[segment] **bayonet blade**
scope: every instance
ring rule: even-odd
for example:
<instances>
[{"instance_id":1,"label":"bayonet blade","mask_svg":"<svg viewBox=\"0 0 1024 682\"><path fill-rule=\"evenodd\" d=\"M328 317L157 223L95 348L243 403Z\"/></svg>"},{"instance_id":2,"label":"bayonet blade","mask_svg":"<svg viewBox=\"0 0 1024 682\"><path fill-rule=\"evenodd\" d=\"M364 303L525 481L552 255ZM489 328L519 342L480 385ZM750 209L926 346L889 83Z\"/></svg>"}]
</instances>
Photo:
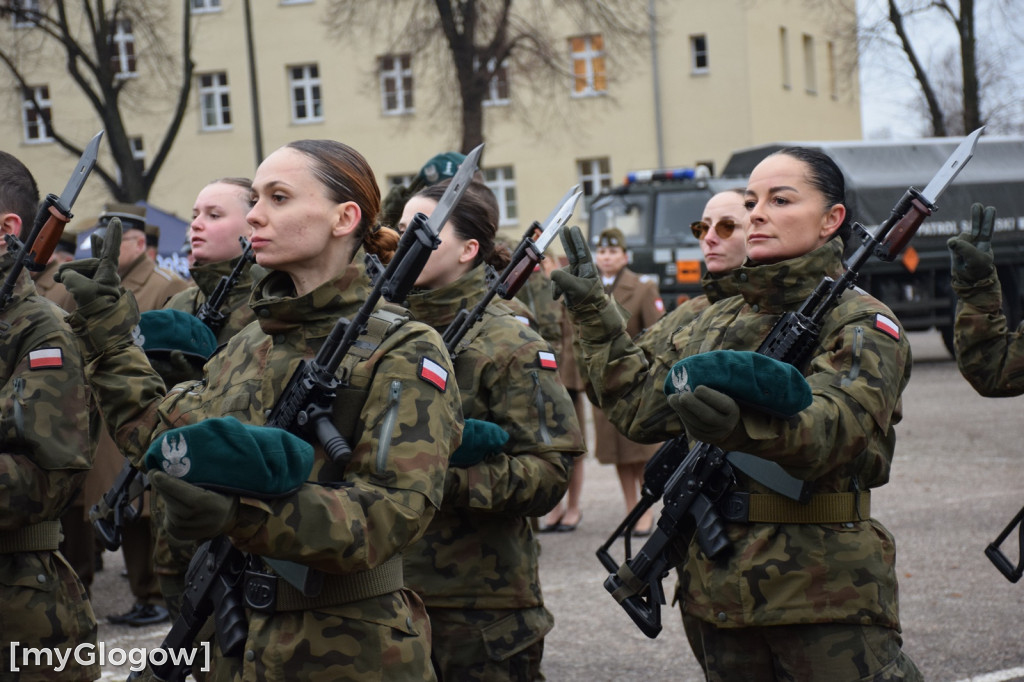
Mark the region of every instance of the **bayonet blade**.
<instances>
[{"instance_id":1,"label":"bayonet blade","mask_svg":"<svg viewBox=\"0 0 1024 682\"><path fill-rule=\"evenodd\" d=\"M453 208L461 198L478 168L477 164L484 145L480 144L469 153L459 167L427 221L427 225L433 236L437 236L447 221Z\"/></svg>"},{"instance_id":2,"label":"bayonet blade","mask_svg":"<svg viewBox=\"0 0 1024 682\"><path fill-rule=\"evenodd\" d=\"M539 254L543 254L550 243L558 234L561 229L573 214L576 205L583 193L578 183L572 187L562 198L559 203L546 220L540 233L533 242L532 246Z\"/></svg>"},{"instance_id":3,"label":"bayonet blade","mask_svg":"<svg viewBox=\"0 0 1024 682\"><path fill-rule=\"evenodd\" d=\"M91 140L86 147L76 166L66 186L58 199L60 207L66 211L70 211L91 172L96 164L100 142L104 131L100 130Z\"/></svg>"},{"instance_id":4,"label":"bayonet blade","mask_svg":"<svg viewBox=\"0 0 1024 682\"><path fill-rule=\"evenodd\" d=\"M921 193L924 199L934 206L938 199L960 172L965 167L972 157L978 140L984 129L984 125L973 132L965 138L947 160Z\"/></svg>"}]
</instances>

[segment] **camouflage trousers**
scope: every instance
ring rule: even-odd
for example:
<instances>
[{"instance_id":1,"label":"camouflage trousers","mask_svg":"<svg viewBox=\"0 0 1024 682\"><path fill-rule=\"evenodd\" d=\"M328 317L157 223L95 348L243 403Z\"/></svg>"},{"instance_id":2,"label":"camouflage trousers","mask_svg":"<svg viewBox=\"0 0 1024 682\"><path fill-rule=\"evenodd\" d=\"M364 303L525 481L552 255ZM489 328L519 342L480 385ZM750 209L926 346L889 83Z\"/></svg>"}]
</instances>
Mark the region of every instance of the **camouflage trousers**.
<instances>
[{"instance_id":1,"label":"camouflage trousers","mask_svg":"<svg viewBox=\"0 0 1024 682\"><path fill-rule=\"evenodd\" d=\"M428 608L432 631L432 657L440 682L533 682L545 679L541 671L544 637L553 625L553 617L543 606L531 608L508 610L481 610L438 608Z\"/></svg>"},{"instance_id":2,"label":"camouflage trousers","mask_svg":"<svg viewBox=\"0 0 1024 682\"><path fill-rule=\"evenodd\" d=\"M696 624L699 631L706 677L710 682L738 681L757 682L824 680L869 680L874 682L903 681L923 682L923 677L914 663L901 649L902 639L897 631L880 626L864 626L836 623L738 628L720 628L699 619Z\"/></svg>"}]
</instances>

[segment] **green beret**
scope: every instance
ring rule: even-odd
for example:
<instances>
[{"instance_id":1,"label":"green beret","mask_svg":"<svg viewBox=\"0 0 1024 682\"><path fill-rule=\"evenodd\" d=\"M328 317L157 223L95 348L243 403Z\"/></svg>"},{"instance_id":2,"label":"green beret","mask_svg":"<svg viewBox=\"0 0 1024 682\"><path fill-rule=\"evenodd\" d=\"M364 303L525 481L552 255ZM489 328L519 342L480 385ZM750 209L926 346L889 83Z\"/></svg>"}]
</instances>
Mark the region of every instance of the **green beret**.
<instances>
[{"instance_id":1,"label":"green beret","mask_svg":"<svg viewBox=\"0 0 1024 682\"><path fill-rule=\"evenodd\" d=\"M449 178L455 175L461 163L465 160L466 156L455 152L448 152L434 156L420 170L416 178L423 186L428 186Z\"/></svg>"},{"instance_id":2,"label":"green beret","mask_svg":"<svg viewBox=\"0 0 1024 682\"><path fill-rule=\"evenodd\" d=\"M210 328L193 315L174 309L161 309L143 312L135 333L135 341L147 354L165 352L180 351L187 355L207 359L217 350L217 339Z\"/></svg>"},{"instance_id":3,"label":"green beret","mask_svg":"<svg viewBox=\"0 0 1024 682\"><path fill-rule=\"evenodd\" d=\"M282 429L244 424L233 417L209 418L196 424L168 430L149 446L144 459L146 470L158 470L197 486L218 491L264 498L280 497L292 493L307 481L313 467L314 453L313 445Z\"/></svg>"},{"instance_id":4,"label":"green beret","mask_svg":"<svg viewBox=\"0 0 1024 682\"><path fill-rule=\"evenodd\" d=\"M795 367L764 355L748 351L716 350L691 356L679 361L671 369L664 383L664 390L667 395L692 391L701 385L706 385L729 396L735 400L780 417L791 417L812 404L812 394L807 381Z\"/></svg>"}]
</instances>

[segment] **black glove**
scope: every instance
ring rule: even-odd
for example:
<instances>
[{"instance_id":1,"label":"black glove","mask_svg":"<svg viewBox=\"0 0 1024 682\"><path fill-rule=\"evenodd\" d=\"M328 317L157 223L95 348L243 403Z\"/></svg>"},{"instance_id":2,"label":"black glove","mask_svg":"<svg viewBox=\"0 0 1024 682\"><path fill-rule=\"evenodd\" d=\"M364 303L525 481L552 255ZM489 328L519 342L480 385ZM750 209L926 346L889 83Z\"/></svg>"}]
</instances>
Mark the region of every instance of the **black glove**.
<instances>
[{"instance_id":1,"label":"black glove","mask_svg":"<svg viewBox=\"0 0 1024 682\"><path fill-rule=\"evenodd\" d=\"M979 203L974 203L971 208L972 226L970 234L963 232L949 239L947 245L951 254L951 269L954 279L961 283L968 284L980 281L992 276L994 259L991 244L995 215L995 207L984 207Z\"/></svg>"},{"instance_id":2,"label":"black glove","mask_svg":"<svg viewBox=\"0 0 1024 682\"><path fill-rule=\"evenodd\" d=\"M147 474L152 487L161 495L165 503L165 527L169 533L182 540L205 540L228 532L237 524L239 498L198 487L155 469Z\"/></svg>"},{"instance_id":3,"label":"black glove","mask_svg":"<svg viewBox=\"0 0 1024 682\"><path fill-rule=\"evenodd\" d=\"M679 392L668 396L667 400L669 404L679 415L685 427L687 435L696 440L712 444L717 444L733 433L740 420L740 409L736 401L724 394L705 385L700 385L693 391Z\"/></svg>"},{"instance_id":4,"label":"black glove","mask_svg":"<svg viewBox=\"0 0 1024 682\"><path fill-rule=\"evenodd\" d=\"M590 251L578 226L562 227L560 236L568 261L568 265L551 273L553 296L556 300L564 294L566 305L571 309L592 305L599 308L604 306L603 300L608 298L597 274L597 270L593 262Z\"/></svg>"},{"instance_id":5,"label":"black glove","mask_svg":"<svg viewBox=\"0 0 1024 682\"><path fill-rule=\"evenodd\" d=\"M74 299L79 310L95 301L104 300L111 305L123 294L117 270L120 250L122 232L120 219L114 217L108 225L103 240L93 234L92 241L94 257L71 261L60 266L54 277L55 281L64 284Z\"/></svg>"}]
</instances>

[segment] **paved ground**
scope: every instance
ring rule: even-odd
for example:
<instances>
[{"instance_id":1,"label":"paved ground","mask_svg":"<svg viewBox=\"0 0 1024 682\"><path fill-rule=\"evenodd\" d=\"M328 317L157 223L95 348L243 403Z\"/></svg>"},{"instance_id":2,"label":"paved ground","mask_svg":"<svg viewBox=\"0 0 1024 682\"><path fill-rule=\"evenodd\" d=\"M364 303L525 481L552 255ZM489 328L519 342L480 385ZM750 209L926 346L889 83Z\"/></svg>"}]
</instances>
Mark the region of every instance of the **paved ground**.
<instances>
[{"instance_id":1,"label":"paved ground","mask_svg":"<svg viewBox=\"0 0 1024 682\"><path fill-rule=\"evenodd\" d=\"M990 563L982 551L1024 504L1023 398L983 399L960 377L936 333L911 334L915 358L913 377L904 396L905 417L898 429L898 444L890 483L874 493L873 514L893 532L897 540L904 646L930 682L1024 680L1024 583L1010 584ZM657 682L663 680L699 680L701 676L686 644L676 609L667 606L663 611L664 630L654 641L644 636L602 587L606 573L593 554L625 514L614 471L591 458L585 459L584 518L577 532L542 536L542 582L547 604L556 617L556 627L546 640L544 672L551 682ZM107 569L96 576L95 609L101 619L130 607L126 581L120 577L120 557L107 553ZM110 647L154 646L161 639L166 627L138 629L101 624L99 637ZM105 679L123 679L127 666L105 668ZM1016 562L1016 538L1003 549Z\"/></svg>"}]
</instances>

